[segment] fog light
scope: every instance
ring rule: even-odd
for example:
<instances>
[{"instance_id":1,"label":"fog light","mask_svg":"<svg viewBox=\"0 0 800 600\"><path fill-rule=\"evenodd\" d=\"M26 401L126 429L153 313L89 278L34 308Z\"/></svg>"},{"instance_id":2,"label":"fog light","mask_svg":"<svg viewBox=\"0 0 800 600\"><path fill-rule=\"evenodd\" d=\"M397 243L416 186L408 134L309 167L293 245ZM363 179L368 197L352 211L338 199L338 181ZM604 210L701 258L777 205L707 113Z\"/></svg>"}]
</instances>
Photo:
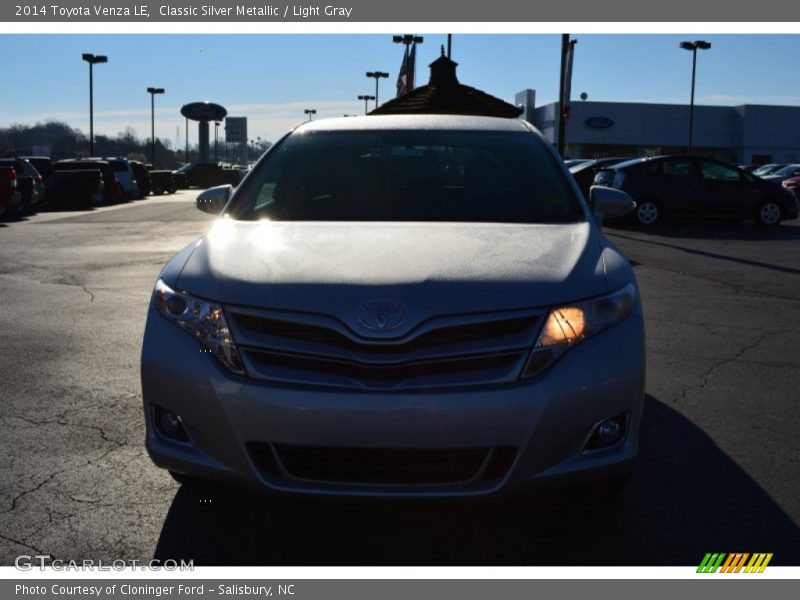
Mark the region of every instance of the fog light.
<instances>
[{"instance_id":1,"label":"fog light","mask_svg":"<svg viewBox=\"0 0 800 600\"><path fill-rule=\"evenodd\" d=\"M593 429L585 446L585 450L594 450L606 448L613 446L620 442L624 437L626 432L627 418L627 414L622 414L598 423Z\"/></svg>"},{"instance_id":2,"label":"fog light","mask_svg":"<svg viewBox=\"0 0 800 600\"><path fill-rule=\"evenodd\" d=\"M182 422L179 416L172 412L157 406L154 406L154 419L159 433L168 438L184 442L188 442L188 437Z\"/></svg>"}]
</instances>

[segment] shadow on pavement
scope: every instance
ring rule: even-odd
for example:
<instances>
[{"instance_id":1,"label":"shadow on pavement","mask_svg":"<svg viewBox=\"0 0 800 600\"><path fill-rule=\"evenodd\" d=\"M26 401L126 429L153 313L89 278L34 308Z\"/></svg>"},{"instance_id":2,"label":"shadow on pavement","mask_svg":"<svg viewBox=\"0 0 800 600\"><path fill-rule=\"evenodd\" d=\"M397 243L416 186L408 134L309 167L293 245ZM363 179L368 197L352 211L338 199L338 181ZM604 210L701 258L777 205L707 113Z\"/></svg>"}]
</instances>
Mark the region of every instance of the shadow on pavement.
<instances>
[{"instance_id":1,"label":"shadow on pavement","mask_svg":"<svg viewBox=\"0 0 800 600\"><path fill-rule=\"evenodd\" d=\"M604 227L607 234L618 235L626 232L639 234L645 236L649 235L687 239L756 241L766 240L775 241L787 241L800 240L800 221L795 220L783 223L776 227L766 227L756 226L753 222L707 221L698 220L686 223L678 223L659 225L645 228L636 226L623 222L610 224L605 222Z\"/></svg>"},{"instance_id":2,"label":"shadow on pavement","mask_svg":"<svg viewBox=\"0 0 800 600\"><path fill-rule=\"evenodd\" d=\"M194 559L196 565L697 565L706 552L774 552L773 565L800 564L798 528L770 497L702 431L676 411L648 395L646 402L640 457L631 483L621 497L602 501L577 490L477 503L412 503L276 498L213 486L183 486L174 497L155 550L155 559Z\"/></svg>"},{"instance_id":3,"label":"shadow on pavement","mask_svg":"<svg viewBox=\"0 0 800 600\"><path fill-rule=\"evenodd\" d=\"M623 239L678 250L689 254L736 263L763 269L785 273L800 275L800 268L789 267L771 263L714 252L692 248L673 243L637 236L627 235L618 231L610 231L606 234L611 236L611 239ZM791 241L800 240L800 228L795 228L799 234L795 237L782 238ZM660 236L665 236L662 232L658 232ZM762 238L751 238L757 240Z\"/></svg>"}]
</instances>

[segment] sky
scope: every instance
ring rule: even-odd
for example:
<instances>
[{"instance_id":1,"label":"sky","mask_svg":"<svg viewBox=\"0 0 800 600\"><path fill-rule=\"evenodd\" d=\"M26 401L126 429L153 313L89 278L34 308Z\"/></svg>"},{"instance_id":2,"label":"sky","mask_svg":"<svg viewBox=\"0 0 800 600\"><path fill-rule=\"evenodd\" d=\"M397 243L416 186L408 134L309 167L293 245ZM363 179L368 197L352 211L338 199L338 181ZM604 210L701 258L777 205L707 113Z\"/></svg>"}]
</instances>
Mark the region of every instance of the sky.
<instances>
[{"instance_id":1,"label":"sky","mask_svg":"<svg viewBox=\"0 0 800 600\"><path fill-rule=\"evenodd\" d=\"M380 101L394 97L397 74L402 61L403 47L392 43L391 35L329 34L197 35L193 34L35 35L0 35L0 53L13 68L13 78L0 86L0 126L61 120L88 133L88 64L81 60L81 53L106 54L110 62L94 66L94 132L113 136L129 127L142 139L150 136L150 98L146 87L165 87L166 94L156 97L156 136L183 147L185 122L179 111L185 103L208 100L226 106L229 116L248 116L248 138L273 141L305 119L304 108L316 109L318 118L364 113L364 104L356 96L375 93L375 80L366 78L365 71L381 70L391 74L380 83ZM679 49L679 41L703 39L712 43L712 49L698 53L696 103L731 105L747 103L800 105L800 83L792 63L800 54L800 35L681 35L578 34L573 74L572 95L575 102L583 91L593 101L689 103L692 53ZM513 103L515 93L527 88L535 89L537 106L557 100L561 36L541 34L457 34L453 36L452 57L458 64L458 80ZM447 34L426 34L417 52L417 85L428 82L428 64L438 57ZM190 126L189 143L197 142L197 127Z\"/></svg>"}]
</instances>

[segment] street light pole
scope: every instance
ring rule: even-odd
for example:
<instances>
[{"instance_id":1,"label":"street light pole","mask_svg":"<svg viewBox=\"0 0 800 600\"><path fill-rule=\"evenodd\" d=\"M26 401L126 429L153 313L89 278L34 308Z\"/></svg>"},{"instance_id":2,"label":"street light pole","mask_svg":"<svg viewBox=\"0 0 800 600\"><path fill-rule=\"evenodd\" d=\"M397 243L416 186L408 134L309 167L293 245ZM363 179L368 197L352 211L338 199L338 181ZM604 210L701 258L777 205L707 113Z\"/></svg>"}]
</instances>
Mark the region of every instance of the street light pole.
<instances>
[{"instance_id":1,"label":"street light pole","mask_svg":"<svg viewBox=\"0 0 800 600\"><path fill-rule=\"evenodd\" d=\"M374 71L372 72L366 72L366 77L375 79L375 108L377 109L379 101L378 99L379 95L379 80L382 78L388 78L390 73L378 71Z\"/></svg>"},{"instance_id":2,"label":"street light pole","mask_svg":"<svg viewBox=\"0 0 800 600\"><path fill-rule=\"evenodd\" d=\"M154 121L154 98L156 94L162 94L166 91L162 88L148 87L147 91L151 96L151 162L154 169L156 168L155 153L155 144Z\"/></svg>"},{"instance_id":3,"label":"street light pole","mask_svg":"<svg viewBox=\"0 0 800 600\"><path fill-rule=\"evenodd\" d=\"M681 42L680 45L681 48L692 52L693 56L692 63L692 75L690 101L689 126L688 138L687 155L692 155L693 143L693 120L694 106L695 86L697 49L707 50L711 47L710 43L702 40L698 40L693 42Z\"/></svg>"},{"instance_id":4,"label":"street light pole","mask_svg":"<svg viewBox=\"0 0 800 600\"><path fill-rule=\"evenodd\" d=\"M107 56L101 55L96 55L89 53L83 53L81 59L89 63L89 74L90 110L90 131L89 142L90 146L89 151L90 156L93 156L94 152L93 147L93 65L96 64L105 63L108 61Z\"/></svg>"},{"instance_id":5,"label":"street light pole","mask_svg":"<svg viewBox=\"0 0 800 600\"><path fill-rule=\"evenodd\" d=\"M371 95L359 95L357 99L362 100L365 102L365 113L363 114L367 115L368 113L368 102L371 100L375 100L376 97Z\"/></svg>"},{"instance_id":6,"label":"street light pole","mask_svg":"<svg viewBox=\"0 0 800 600\"><path fill-rule=\"evenodd\" d=\"M308 121L311 121L313 116L314 115L315 115L317 111L314 109L306 109L305 108L304 113L308 115Z\"/></svg>"},{"instance_id":7,"label":"street light pole","mask_svg":"<svg viewBox=\"0 0 800 600\"><path fill-rule=\"evenodd\" d=\"M218 133L219 121L215 121L215 143L214 147L215 153L215 162L218 162Z\"/></svg>"}]
</instances>

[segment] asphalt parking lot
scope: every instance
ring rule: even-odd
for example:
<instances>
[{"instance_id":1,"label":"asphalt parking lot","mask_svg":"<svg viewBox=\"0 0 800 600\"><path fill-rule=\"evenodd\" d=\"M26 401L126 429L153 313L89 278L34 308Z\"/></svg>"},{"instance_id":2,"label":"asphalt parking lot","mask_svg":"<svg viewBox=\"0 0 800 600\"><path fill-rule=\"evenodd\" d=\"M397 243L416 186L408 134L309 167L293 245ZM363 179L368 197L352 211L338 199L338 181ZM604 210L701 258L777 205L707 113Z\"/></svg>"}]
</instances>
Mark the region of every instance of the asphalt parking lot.
<instances>
[{"instance_id":1,"label":"asphalt parking lot","mask_svg":"<svg viewBox=\"0 0 800 600\"><path fill-rule=\"evenodd\" d=\"M194 193L184 192L85 212L43 213L20 222L0 224L0 565L11 565L17 555L35 552L63 559L195 559L195 564L324 565L697 565L705 552L774 552L773 564L800 564L800 342L800 221L767 230L747 224L697 224L664 226L649 232L618 228L606 230L634 263L643 296L647 330L648 385L640 457L631 483L621 498L606 501L573 490L485 503L412 503L273 498L217 487L182 488L150 463L145 451L139 380L139 353L148 300L157 274L169 257L207 230L211 218L194 208Z\"/></svg>"}]
</instances>

